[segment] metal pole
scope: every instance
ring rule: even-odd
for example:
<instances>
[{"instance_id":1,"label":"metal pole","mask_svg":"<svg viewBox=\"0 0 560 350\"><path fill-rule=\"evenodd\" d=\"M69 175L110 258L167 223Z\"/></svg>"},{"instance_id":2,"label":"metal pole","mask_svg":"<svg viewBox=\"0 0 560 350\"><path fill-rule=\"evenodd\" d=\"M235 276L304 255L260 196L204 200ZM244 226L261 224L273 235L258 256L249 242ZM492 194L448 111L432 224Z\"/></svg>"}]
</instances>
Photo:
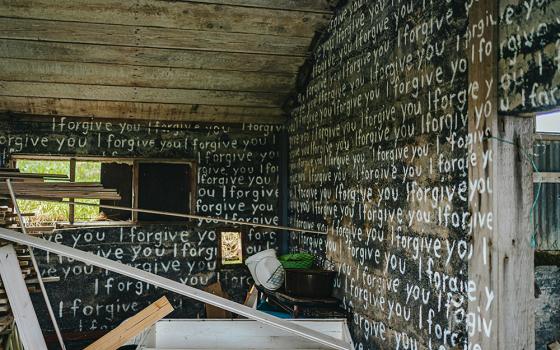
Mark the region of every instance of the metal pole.
<instances>
[{"instance_id":1,"label":"metal pole","mask_svg":"<svg viewBox=\"0 0 560 350\"><path fill-rule=\"evenodd\" d=\"M0 228L0 238L17 243L35 247L55 254L64 256L114 272L161 288L203 302L268 325L322 344L331 348L341 350L353 350L352 344L347 340L342 340L295 323L268 314L224 298L212 294L187 285L134 267L74 248L35 237L26 236L5 228Z\"/></svg>"},{"instance_id":2,"label":"metal pole","mask_svg":"<svg viewBox=\"0 0 560 350\"><path fill-rule=\"evenodd\" d=\"M62 350L66 350L66 348L57 322L47 293L44 285L39 267L34 254L33 248L29 245L29 251L31 260L35 271L37 275L37 279L47 307L49 315L53 324L58 340ZM13 205L19 220L22 232L27 235L26 227L23 216L21 214L19 207L17 203L16 197L12 187L10 179L6 179L7 186L9 190ZM20 328L26 325L19 325Z\"/></svg>"},{"instance_id":3,"label":"metal pole","mask_svg":"<svg viewBox=\"0 0 560 350\"><path fill-rule=\"evenodd\" d=\"M318 231L275 225L254 223L227 219L187 214L162 211L147 209L142 209L119 206L80 202L75 201L70 204L96 207L110 209L155 214L193 219L206 220L230 224L257 227L271 228L271 229L292 231L304 233L327 235L327 232ZM33 200L58 203L71 203L68 201L41 199L34 199Z\"/></svg>"}]
</instances>

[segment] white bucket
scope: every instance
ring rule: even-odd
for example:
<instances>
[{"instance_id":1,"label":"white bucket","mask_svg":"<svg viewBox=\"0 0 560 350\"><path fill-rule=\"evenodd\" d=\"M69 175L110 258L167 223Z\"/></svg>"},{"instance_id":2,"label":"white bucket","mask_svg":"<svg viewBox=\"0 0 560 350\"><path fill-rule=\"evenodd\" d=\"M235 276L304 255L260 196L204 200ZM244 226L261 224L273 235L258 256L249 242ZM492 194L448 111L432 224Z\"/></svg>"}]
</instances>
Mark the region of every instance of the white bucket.
<instances>
[{"instance_id":1,"label":"white bucket","mask_svg":"<svg viewBox=\"0 0 560 350\"><path fill-rule=\"evenodd\" d=\"M281 287L283 282L283 268L276 256L276 251L273 249L269 249L253 255L246 260L245 262L254 280L256 285L261 285L266 288L271 290L275 290ZM271 277L276 276L276 279Z\"/></svg>"}]
</instances>

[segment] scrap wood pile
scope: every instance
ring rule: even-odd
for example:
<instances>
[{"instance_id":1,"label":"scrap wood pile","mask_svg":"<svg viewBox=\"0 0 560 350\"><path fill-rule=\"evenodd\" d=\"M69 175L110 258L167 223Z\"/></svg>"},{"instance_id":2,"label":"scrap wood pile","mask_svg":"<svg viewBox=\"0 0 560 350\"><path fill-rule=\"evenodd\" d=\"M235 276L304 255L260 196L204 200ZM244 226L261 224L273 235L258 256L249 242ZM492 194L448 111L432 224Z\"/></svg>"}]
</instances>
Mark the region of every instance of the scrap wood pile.
<instances>
[{"instance_id":1,"label":"scrap wood pile","mask_svg":"<svg viewBox=\"0 0 560 350\"><path fill-rule=\"evenodd\" d=\"M36 273L32 266L28 246L16 245L15 248L23 277L30 293L35 293L40 292ZM2 344L11 337L13 326L13 317L4 286L0 279L0 337L4 338L0 343ZM0 206L0 227L10 228L19 227L16 213L14 213L13 208L6 206ZM43 278L43 282L51 282L58 281L59 277L53 277L49 278ZM7 243L2 241L0 245L3 245ZM25 214L26 217L33 214Z\"/></svg>"},{"instance_id":2,"label":"scrap wood pile","mask_svg":"<svg viewBox=\"0 0 560 350\"><path fill-rule=\"evenodd\" d=\"M5 199L0 207L0 227L16 230L21 230L21 226L10 199L10 192L6 180L9 179L17 199L42 200L61 200L69 198L112 200L120 200L120 196L115 189L107 189L98 183L85 183L69 182L69 178L65 175L51 174L21 173L19 169L5 168L0 168L0 198ZM26 246L16 245L15 249L25 282L30 293L36 293L41 292L38 283L36 272L32 265L29 250ZM4 286L0 279L0 338L0 348L2 348L8 339L13 336L13 317ZM28 234L39 234L52 231L54 226L41 226L37 227L26 227ZM43 278L43 282L52 282L59 281L58 277ZM33 216L35 213L21 213L25 217ZM7 242L0 242L1 246Z\"/></svg>"}]
</instances>

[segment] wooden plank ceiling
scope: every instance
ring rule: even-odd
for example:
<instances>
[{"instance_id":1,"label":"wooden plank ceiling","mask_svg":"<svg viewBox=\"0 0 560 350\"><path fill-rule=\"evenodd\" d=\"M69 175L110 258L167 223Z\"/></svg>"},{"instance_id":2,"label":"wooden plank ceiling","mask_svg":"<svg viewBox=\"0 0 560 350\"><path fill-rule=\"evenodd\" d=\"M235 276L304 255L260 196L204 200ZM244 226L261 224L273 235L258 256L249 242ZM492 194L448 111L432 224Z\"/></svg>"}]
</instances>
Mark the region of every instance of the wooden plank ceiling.
<instances>
[{"instance_id":1,"label":"wooden plank ceiling","mask_svg":"<svg viewBox=\"0 0 560 350\"><path fill-rule=\"evenodd\" d=\"M0 0L0 110L39 115L92 116L97 117L207 121L280 123L284 121L284 113L281 107L294 88L297 71L304 61L313 36L325 27L331 15L334 0L47 0Z\"/></svg>"}]
</instances>

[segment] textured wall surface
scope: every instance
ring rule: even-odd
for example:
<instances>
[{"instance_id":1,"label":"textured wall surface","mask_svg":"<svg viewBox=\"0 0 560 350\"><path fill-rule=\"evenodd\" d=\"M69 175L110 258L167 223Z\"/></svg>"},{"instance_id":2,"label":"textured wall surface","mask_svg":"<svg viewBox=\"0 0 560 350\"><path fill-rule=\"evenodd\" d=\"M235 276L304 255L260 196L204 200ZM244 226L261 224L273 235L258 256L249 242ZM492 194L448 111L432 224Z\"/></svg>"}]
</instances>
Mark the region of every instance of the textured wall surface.
<instances>
[{"instance_id":1,"label":"textured wall surface","mask_svg":"<svg viewBox=\"0 0 560 350\"><path fill-rule=\"evenodd\" d=\"M467 277L467 263L473 249L467 237L473 221L466 209L468 200L467 139L467 60L463 54L463 47L466 43L466 10L464 1L356 1L341 7L315 48L289 125L290 145L290 220L293 225L330 232L326 236L292 235L293 249L311 251L322 257L322 263L336 269L335 292L350 313L352 331L358 349L387 349L454 348L463 344L469 329L452 315L466 314L468 288L473 288Z\"/></svg>"},{"instance_id":2,"label":"textured wall surface","mask_svg":"<svg viewBox=\"0 0 560 350\"><path fill-rule=\"evenodd\" d=\"M0 145L9 154L132 157L194 160L197 166L195 210L197 214L255 222L279 224L279 126L252 124L207 124L174 122L121 120L117 121L66 118L62 117L42 118L3 115L0 119ZM222 269L217 265L218 251L217 230L224 226L209 222L194 220L183 224L151 224L120 228L115 227L82 228L56 231L50 239L161 274L195 287L202 288L220 278L229 295L241 302L252 282L245 267ZM41 254L40 264L43 275L61 277L61 282L48 284L49 292L63 331L84 331L111 328L155 300L164 292L144 284L63 258ZM245 251L246 256L270 247L278 247L280 241L277 232L267 229L246 229L247 237ZM203 317L203 305L181 298L173 297L177 317ZM52 329L46 312L41 312L44 329ZM44 308L42 299L38 295L35 301L40 311Z\"/></svg>"},{"instance_id":3,"label":"textured wall surface","mask_svg":"<svg viewBox=\"0 0 560 350\"><path fill-rule=\"evenodd\" d=\"M536 284L540 292L536 300L536 350L546 350L546 345L556 340L560 339L560 267L556 266L539 266L535 268L535 278Z\"/></svg>"}]
</instances>

